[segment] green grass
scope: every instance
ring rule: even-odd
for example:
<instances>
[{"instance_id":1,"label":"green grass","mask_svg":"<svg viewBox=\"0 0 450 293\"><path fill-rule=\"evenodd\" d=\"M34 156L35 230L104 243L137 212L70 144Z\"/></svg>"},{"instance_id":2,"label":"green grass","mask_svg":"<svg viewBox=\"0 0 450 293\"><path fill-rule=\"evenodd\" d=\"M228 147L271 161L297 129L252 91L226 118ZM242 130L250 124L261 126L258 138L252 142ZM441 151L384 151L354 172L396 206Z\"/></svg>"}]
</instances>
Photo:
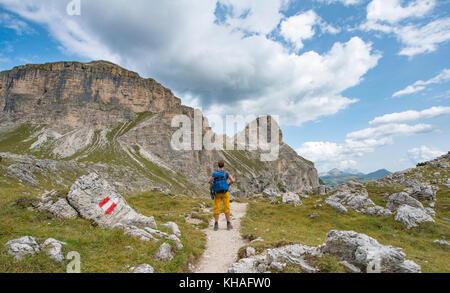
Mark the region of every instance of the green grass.
<instances>
[{"instance_id":1,"label":"green grass","mask_svg":"<svg viewBox=\"0 0 450 293\"><path fill-rule=\"evenodd\" d=\"M308 199L302 199L303 205L299 207L295 207L287 205L273 205L266 201L251 202L246 216L242 222L242 232L245 237L252 239L262 237L265 242L252 244L258 251L275 246L282 240L286 243L300 243L313 246L319 245L326 241L326 234L331 230L351 230L368 235L376 239L382 244L403 248L408 258L422 266L422 272L450 272L449 249L438 245L432 242L437 239L450 239L450 231L449 224L442 219L449 216L450 200L450 190L442 188L438 193L438 198L435 209L437 214L436 223L424 223L419 227L407 231L401 223L395 221L393 216L389 217L374 217L361 214L350 209L347 215L340 214L321 201L322 207L314 208L317 199L327 197L323 196L313 196ZM371 194L380 194L386 190L382 189L377 190L373 187L370 191ZM316 212L320 214L319 217L310 219L309 215Z\"/></svg>"},{"instance_id":2,"label":"green grass","mask_svg":"<svg viewBox=\"0 0 450 293\"><path fill-rule=\"evenodd\" d=\"M22 262L18 262L8 255L4 246L7 241L27 235L32 236L42 241L50 237L66 242L64 249L65 254L70 251L78 251L81 256L81 272L129 272L128 266L135 266L145 263L152 265L157 272L188 272L188 263L193 263L198 259L205 247L205 237L203 233L186 222L180 215L191 211L203 203L204 199L178 195L174 198L164 194L149 192L132 196L127 198L128 203L141 213L148 216L154 216L160 230L170 232L162 224L168 221L173 221L178 224L182 233L181 240L184 246L182 250L178 252L172 261L164 262L155 262L154 256L162 241L154 242L145 242L123 234L122 230L109 230L100 228L85 219L66 220L58 219L45 212L31 211L16 204L18 199L23 198L32 200L42 191L26 187L21 187L16 184L13 188L3 183L0 187L0 272L35 273L65 273L67 261L63 266L51 260L43 253L34 256L28 257ZM124 246L130 246L134 248L128 251ZM201 217L206 217L206 215L198 213Z\"/></svg>"}]
</instances>

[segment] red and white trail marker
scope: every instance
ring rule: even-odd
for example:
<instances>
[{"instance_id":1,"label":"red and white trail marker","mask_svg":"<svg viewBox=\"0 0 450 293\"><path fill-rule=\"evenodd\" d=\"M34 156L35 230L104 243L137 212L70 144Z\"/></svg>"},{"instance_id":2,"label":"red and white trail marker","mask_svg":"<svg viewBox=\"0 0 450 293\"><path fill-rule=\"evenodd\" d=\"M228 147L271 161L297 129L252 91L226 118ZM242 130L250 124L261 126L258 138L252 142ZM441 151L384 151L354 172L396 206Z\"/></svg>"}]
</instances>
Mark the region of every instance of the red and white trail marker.
<instances>
[{"instance_id":1,"label":"red and white trail marker","mask_svg":"<svg viewBox=\"0 0 450 293\"><path fill-rule=\"evenodd\" d=\"M112 199L108 197L106 197L103 201L99 203L99 207L106 213L104 214L110 214L113 212L117 205L118 201L117 199Z\"/></svg>"}]
</instances>

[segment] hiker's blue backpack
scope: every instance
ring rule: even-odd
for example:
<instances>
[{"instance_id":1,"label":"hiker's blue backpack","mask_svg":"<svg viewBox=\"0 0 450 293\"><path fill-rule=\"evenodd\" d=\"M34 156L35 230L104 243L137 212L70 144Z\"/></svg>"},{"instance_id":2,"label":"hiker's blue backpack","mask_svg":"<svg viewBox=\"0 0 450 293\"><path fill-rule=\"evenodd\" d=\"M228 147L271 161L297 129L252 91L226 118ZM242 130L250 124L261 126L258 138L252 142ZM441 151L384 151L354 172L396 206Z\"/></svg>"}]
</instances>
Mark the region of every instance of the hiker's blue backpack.
<instances>
[{"instance_id":1,"label":"hiker's blue backpack","mask_svg":"<svg viewBox=\"0 0 450 293\"><path fill-rule=\"evenodd\" d=\"M225 193L229 190L229 186L227 180L224 169L220 171L217 171L213 173L214 184L213 185L213 189L215 193Z\"/></svg>"}]
</instances>

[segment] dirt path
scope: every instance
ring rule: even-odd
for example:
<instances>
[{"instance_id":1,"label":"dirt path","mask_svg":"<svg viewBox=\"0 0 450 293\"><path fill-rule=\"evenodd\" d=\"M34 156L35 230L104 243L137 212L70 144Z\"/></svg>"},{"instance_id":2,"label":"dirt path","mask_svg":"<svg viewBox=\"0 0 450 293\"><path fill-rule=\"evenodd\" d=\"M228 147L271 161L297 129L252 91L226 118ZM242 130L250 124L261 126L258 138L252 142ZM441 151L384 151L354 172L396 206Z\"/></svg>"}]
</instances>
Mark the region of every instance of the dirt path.
<instances>
[{"instance_id":1,"label":"dirt path","mask_svg":"<svg viewBox=\"0 0 450 293\"><path fill-rule=\"evenodd\" d=\"M214 220L212 220L209 227L205 231L207 238L207 243L206 248L194 272L197 273L226 273L230 265L236 260L238 251L240 248L246 244L245 240L240 236L241 219L245 216L247 209L247 203L240 203L232 202L230 205L233 229L233 230L227 232L225 216L221 214L219 222L219 231L213 231Z\"/></svg>"}]
</instances>

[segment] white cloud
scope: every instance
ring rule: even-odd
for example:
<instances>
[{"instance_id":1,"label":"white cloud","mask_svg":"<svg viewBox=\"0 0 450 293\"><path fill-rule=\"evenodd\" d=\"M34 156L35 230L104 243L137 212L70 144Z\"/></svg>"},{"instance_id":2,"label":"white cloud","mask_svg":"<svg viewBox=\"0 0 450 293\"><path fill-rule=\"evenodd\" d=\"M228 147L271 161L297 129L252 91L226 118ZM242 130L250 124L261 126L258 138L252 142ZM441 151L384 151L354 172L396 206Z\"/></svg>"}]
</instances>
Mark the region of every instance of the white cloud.
<instances>
[{"instance_id":1,"label":"white cloud","mask_svg":"<svg viewBox=\"0 0 450 293\"><path fill-rule=\"evenodd\" d=\"M424 26L420 27L412 25L402 27L396 30L397 37L404 45L399 54L411 57L418 54L432 52L436 51L438 45L447 41L450 40L450 17L439 19L431 22Z\"/></svg>"},{"instance_id":2,"label":"white cloud","mask_svg":"<svg viewBox=\"0 0 450 293\"><path fill-rule=\"evenodd\" d=\"M420 120L432 118L443 115L446 115L450 114L450 107L441 106L437 106L421 111L415 111L413 110L396 113L387 114L376 118L368 123L372 125L391 123L399 123L403 122Z\"/></svg>"},{"instance_id":3,"label":"white cloud","mask_svg":"<svg viewBox=\"0 0 450 293\"><path fill-rule=\"evenodd\" d=\"M407 1L397 0L372 0L367 7L367 19L370 21L381 22L396 23L404 19L412 17L423 17L435 7L436 2L433 0L420 0L410 1L407 5L403 6L401 5Z\"/></svg>"},{"instance_id":4,"label":"white cloud","mask_svg":"<svg viewBox=\"0 0 450 293\"><path fill-rule=\"evenodd\" d=\"M402 135L411 135L420 133L431 132L434 128L432 125L424 124L411 125L390 123L391 124L385 124L378 126L368 128L350 133L346 135L350 139L359 141L369 139L377 139L381 138L397 136Z\"/></svg>"},{"instance_id":5,"label":"white cloud","mask_svg":"<svg viewBox=\"0 0 450 293\"><path fill-rule=\"evenodd\" d=\"M416 163L428 161L438 157L446 153L442 151L434 148L432 148L425 146L421 146L419 147L413 148L409 150L408 149L407 155L408 153L408 157L413 164L418 164Z\"/></svg>"},{"instance_id":6,"label":"white cloud","mask_svg":"<svg viewBox=\"0 0 450 293\"><path fill-rule=\"evenodd\" d=\"M370 69L376 66L381 55L373 50L371 44L355 36L346 42L334 44L329 51L321 54L311 51L300 54L293 54L289 48L265 35L273 29L281 19L280 12L287 1L220 1L232 6L234 12L223 23L216 21L216 0L144 1L136 1L124 8L123 1L82 1L82 15L70 17L66 13L66 2L57 0L31 1L0 0L4 7L29 20L45 25L64 50L82 57L97 59L106 59L154 78L184 97L190 98L190 102L202 105L205 113L224 114L235 114L237 110L256 115L271 114L280 116L282 124L299 125L303 122L334 114L358 100L343 96L342 92L359 84ZM247 31L260 32L249 35ZM267 21L267 26L258 23Z\"/></svg>"},{"instance_id":7,"label":"white cloud","mask_svg":"<svg viewBox=\"0 0 450 293\"><path fill-rule=\"evenodd\" d=\"M346 6L360 4L366 0L316 0L316 1L325 3L329 4L336 3L341 3L345 5Z\"/></svg>"},{"instance_id":8,"label":"white cloud","mask_svg":"<svg viewBox=\"0 0 450 293\"><path fill-rule=\"evenodd\" d=\"M340 29L333 26L327 23L319 16L312 10L311 10L292 16L282 21L280 27L280 33L284 38L287 41L294 44L296 50L303 49L303 40L308 40L312 38L316 33L315 27L318 27L324 33L336 34L340 32Z\"/></svg>"},{"instance_id":9,"label":"white cloud","mask_svg":"<svg viewBox=\"0 0 450 293\"><path fill-rule=\"evenodd\" d=\"M312 38L315 34L314 26L319 22L319 18L313 10L309 10L309 11L299 14L292 16L285 20L281 23L280 32L284 39L294 44L297 50L303 48L303 40L307 40Z\"/></svg>"},{"instance_id":10,"label":"white cloud","mask_svg":"<svg viewBox=\"0 0 450 293\"><path fill-rule=\"evenodd\" d=\"M279 12L288 5L289 0L219 0L218 2L231 10L230 14L226 15L226 23L235 29L240 29L249 32L267 34L277 27L284 15Z\"/></svg>"},{"instance_id":11,"label":"white cloud","mask_svg":"<svg viewBox=\"0 0 450 293\"><path fill-rule=\"evenodd\" d=\"M0 13L0 26L2 26L6 28L14 30L18 36L19 35L33 33L34 31L27 23L7 13Z\"/></svg>"},{"instance_id":12,"label":"white cloud","mask_svg":"<svg viewBox=\"0 0 450 293\"><path fill-rule=\"evenodd\" d=\"M366 153L372 152L379 147L394 143L394 138L398 136L407 136L424 133L432 132L436 129L434 126L425 124L410 125L393 123L364 129L347 134L347 138L344 143L325 142L321 141L315 142L307 142L301 145L297 150L298 154L316 163L319 170L327 170L335 167L342 168L349 168L342 166L347 165L351 162L356 162L355 159L362 156ZM354 164L348 167L354 167Z\"/></svg>"},{"instance_id":13,"label":"white cloud","mask_svg":"<svg viewBox=\"0 0 450 293\"><path fill-rule=\"evenodd\" d=\"M393 94L393 97L397 97L405 95L411 94L422 91L427 88L425 87L432 84L439 84L444 83L450 81L450 69L444 69L443 71L436 76L426 81L419 80L413 84L408 86L404 89L397 92Z\"/></svg>"},{"instance_id":14,"label":"white cloud","mask_svg":"<svg viewBox=\"0 0 450 293\"><path fill-rule=\"evenodd\" d=\"M387 34L394 34L399 41L403 46L399 53L401 55L412 57L418 54L428 53L436 51L439 44L446 42L450 39L450 17L436 19L426 24L415 24L405 23L406 20L410 20L414 18L421 18L426 16L433 10L436 5L436 1L432 0L418 0L409 2L404 6L401 5L406 1L394 0L390 1L378 0L372 0L367 7L367 18L366 22L360 25L360 29L367 31L380 31Z\"/></svg>"}]
</instances>

